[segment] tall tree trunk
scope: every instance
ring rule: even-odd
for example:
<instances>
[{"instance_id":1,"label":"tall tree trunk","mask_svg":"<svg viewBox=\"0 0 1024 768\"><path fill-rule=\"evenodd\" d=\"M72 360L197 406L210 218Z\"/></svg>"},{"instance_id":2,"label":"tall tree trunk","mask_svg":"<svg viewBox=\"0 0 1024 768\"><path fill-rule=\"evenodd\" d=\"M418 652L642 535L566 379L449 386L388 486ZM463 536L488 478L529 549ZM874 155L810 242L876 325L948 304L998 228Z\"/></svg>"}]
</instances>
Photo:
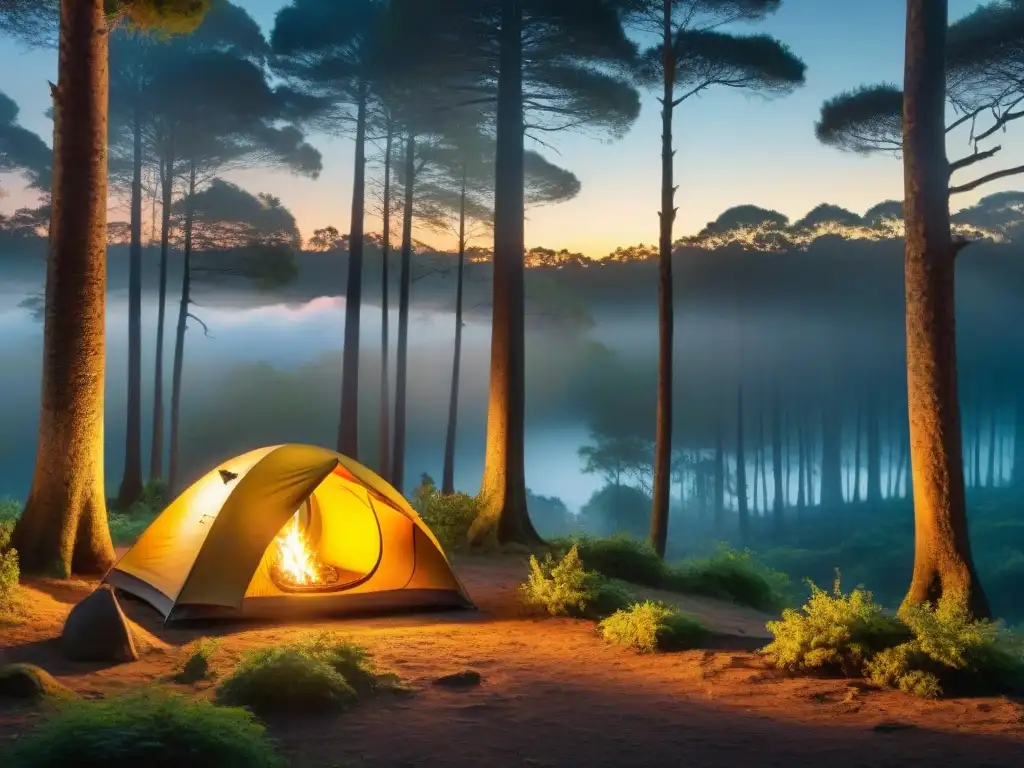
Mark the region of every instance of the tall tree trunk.
<instances>
[{"instance_id":1,"label":"tall tree trunk","mask_svg":"<svg viewBox=\"0 0 1024 768\"><path fill-rule=\"evenodd\" d=\"M834 394L827 394L822 417L822 452L820 486L820 504L830 514L839 513L844 502L842 482L842 435L841 414Z\"/></svg>"},{"instance_id":2,"label":"tall tree trunk","mask_svg":"<svg viewBox=\"0 0 1024 768\"><path fill-rule=\"evenodd\" d=\"M881 417L878 406L878 396L876 391L867 392L866 408L866 448L867 502L875 510L882 500L881 459Z\"/></svg>"},{"instance_id":3,"label":"tall tree trunk","mask_svg":"<svg viewBox=\"0 0 1024 768\"><path fill-rule=\"evenodd\" d=\"M389 276L391 208L391 168L394 134L394 122L389 114L387 119L384 172L382 237L381 290L381 314L382 318L381 337L380 427L379 444L379 474L386 480L390 479L391 449L389 358Z\"/></svg>"},{"instance_id":4,"label":"tall tree trunk","mask_svg":"<svg viewBox=\"0 0 1024 768\"><path fill-rule=\"evenodd\" d=\"M442 477L442 492L448 494L454 493L454 467L457 425L463 317L463 301L464 269L466 242L466 216L467 172L464 164L460 201L458 245L458 258L456 292L454 350L444 457Z\"/></svg>"},{"instance_id":5,"label":"tall tree trunk","mask_svg":"<svg viewBox=\"0 0 1024 768\"><path fill-rule=\"evenodd\" d=\"M761 461L761 449L759 446L754 449L754 457L753 461L754 467L754 472L752 486L752 510L757 517L761 509L762 501L760 491L761 485L760 481Z\"/></svg>"},{"instance_id":6,"label":"tall tree trunk","mask_svg":"<svg viewBox=\"0 0 1024 768\"><path fill-rule=\"evenodd\" d=\"M909 423L915 517L915 562L906 604L932 603L945 596L963 600L978 618L990 615L989 604L974 569L968 533L961 451L961 429L958 403L954 299L955 247L951 241L948 198L949 169L945 148L945 77L948 0L907 0L906 49L903 115L904 206L906 221L906 323Z\"/></svg>"},{"instance_id":7,"label":"tall tree trunk","mask_svg":"<svg viewBox=\"0 0 1024 768\"><path fill-rule=\"evenodd\" d=\"M724 530L725 502L725 471L724 432L724 420L719 407L719 417L715 433L714 484L714 528L716 535L720 536Z\"/></svg>"},{"instance_id":8,"label":"tall tree trunk","mask_svg":"<svg viewBox=\"0 0 1024 768\"><path fill-rule=\"evenodd\" d=\"M12 546L18 550L22 573L68 577L71 573L102 574L115 562L108 526L104 482L104 443L103 439L105 351L108 57L108 40L103 0L61 0L58 83L54 90L54 149L50 236L46 276L40 418L34 475L26 506L12 533Z\"/></svg>"},{"instance_id":9,"label":"tall tree trunk","mask_svg":"<svg viewBox=\"0 0 1024 768\"><path fill-rule=\"evenodd\" d=\"M986 483L987 487L991 488L995 488L996 468L996 445L998 409L995 397L993 397L993 401L989 411L989 422Z\"/></svg>"},{"instance_id":10,"label":"tall tree trunk","mask_svg":"<svg viewBox=\"0 0 1024 768\"><path fill-rule=\"evenodd\" d=\"M360 81L357 108L354 170L346 293L344 340L340 417L337 439L338 452L358 461L359 452L358 430L359 410L358 401L362 278L364 247L365 145L368 87L366 81Z\"/></svg>"},{"instance_id":11,"label":"tall tree trunk","mask_svg":"<svg viewBox=\"0 0 1024 768\"><path fill-rule=\"evenodd\" d=\"M184 344L190 305L190 288L193 226L195 209L194 201L196 182L196 167L192 161L189 168L189 183L187 195L185 229L182 285L172 366L172 393L171 398L169 468L167 484L167 498L175 498L178 476L180 407Z\"/></svg>"},{"instance_id":12,"label":"tall tree trunk","mask_svg":"<svg viewBox=\"0 0 1024 768\"><path fill-rule=\"evenodd\" d=\"M662 37L663 51L663 67L661 174L661 209L659 213L659 268L658 287L659 333L656 421L650 533L651 542L660 557L664 558L668 535L673 413L672 390L673 372L674 318L672 264L673 226L677 211L674 205L672 120L676 70L673 39L672 0L664 0Z\"/></svg>"},{"instance_id":13,"label":"tall tree trunk","mask_svg":"<svg viewBox=\"0 0 1024 768\"><path fill-rule=\"evenodd\" d=\"M806 438L805 415L802 411L797 414L797 496L796 503L798 520L802 520L807 503L806 482L807 451Z\"/></svg>"},{"instance_id":14,"label":"tall tree trunk","mask_svg":"<svg viewBox=\"0 0 1024 768\"><path fill-rule=\"evenodd\" d=\"M164 418L163 389L164 380L163 367L163 354L165 330L166 302L171 211L173 195L175 158L172 139L162 154L161 161L162 214L156 345L155 349L153 423L152 427L149 478L151 482L163 478Z\"/></svg>"},{"instance_id":15,"label":"tall tree trunk","mask_svg":"<svg viewBox=\"0 0 1024 768\"><path fill-rule=\"evenodd\" d=\"M982 414L983 412L983 402L982 393L983 391L979 383L974 399L973 450L973 470L972 475L974 487L981 487L982 483L981 462L982 428L983 422Z\"/></svg>"},{"instance_id":16,"label":"tall tree trunk","mask_svg":"<svg viewBox=\"0 0 1024 768\"><path fill-rule=\"evenodd\" d=\"M777 537L781 536L784 526L783 512L784 502L783 460L782 419L782 410L780 394L776 391L773 405L772 434L773 482L774 489L773 504L773 516L774 530Z\"/></svg>"},{"instance_id":17,"label":"tall tree trunk","mask_svg":"<svg viewBox=\"0 0 1024 768\"><path fill-rule=\"evenodd\" d=\"M154 245L157 241L157 216L156 211L159 192L157 169L151 167L150 172L152 193L150 197L151 209L151 215L149 245Z\"/></svg>"},{"instance_id":18,"label":"tall tree trunk","mask_svg":"<svg viewBox=\"0 0 1024 768\"><path fill-rule=\"evenodd\" d=\"M896 485L897 489L897 496L905 495L908 491L907 482L907 470L909 462L909 442L906 434L902 434L900 439L899 456Z\"/></svg>"},{"instance_id":19,"label":"tall tree trunk","mask_svg":"<svg viewBox=\"0 0 1024 768\"><path fill-rule=\"evenodd\" d=\"M1014 488L1024 488L1024 389L1018 387L1015 399L1011 481Z\"/></svg>"},{"instance_id":20,"label":"tall tree trunk","mask_svg":"<svg viewBox=\"0 0 1024 768\"><path fill-rule=\"evenodd\" d=\"M761 509L766 516L769 510L768 497L767 458L767 447L765 429L765 407L764 400L762 397L759 408L759 447L757 457L760 470L761 492L762 503Z\"/></svg>"},{"instance_id":21,"label":"tall tree trunk","mask_svg":"<svg viewBox=\"0 0 1024 768\"><path fill-rule=\"evenodd\" d=\"M498 84L495 182L491 362L485 464L481 485L479 515L470 532L470 541L479 545L494 531L499 542L537 543L541 541L530 519L527 507L524 458L525 424L524 201L524 132L522 30L522 0L502 0Z\"/></svg>"},{"instance_id":22,"label":"tall tree trunk","mask_svg":"<svg viewBox=\"0 0 1024 768\"><path fill-rule=\"evenodd\" d=\"M405 196L403 214L403 230L400 271L399 320L397 348L394 439L391 482L400 493L404 486L406 430L406 405L409 313L411 274L412 231L414 192L416 169L415 159L416 141L414 134L409 133L406 142Z\"/></svg>"},{"instance_id":23,"label":"tall tree trunk","mask_svg":"<svg viewBox=\"0 0 1024 768\"><path fill-rule=\"evenodd\" d=\"M736 412L736 483L737 505L739 532L741 544L746 545L749 540L749 520L748 493L746 477L746 459L744 425L743 390L740 384L737 389Z\"/></svg>"},{"instance_id":24,"label":"tall tree trunk","mask_svg":"<svg viewBox=\"0 0 1024 768\"><path fill-rule=\"evenodd\" d=\"M138 499L143 490L141 444L141 304L142 220L142 167L143 163L142 130L143 113L141 83L137 77L133 109L133 176L131 194L130 228L131 232L129 269L128 344L127 356L128 370L126 401L127 406L124 468L117 498L117 508L126 509Z\"/></svg>"},{"instance_id":25,"label":"tall tree trunk","mask_svg":"<svg viewBox=\"0 0 1024 768\"><path fill-rule=\"evenodd\" d=\"M852 488L851 499L856 503L860 503L863 499L861 488L861 462L863 430L863 415L860 401L858 400L855 404L854 412L855 418L855 439L853 461Z\"/></svg>"}]
</instances>

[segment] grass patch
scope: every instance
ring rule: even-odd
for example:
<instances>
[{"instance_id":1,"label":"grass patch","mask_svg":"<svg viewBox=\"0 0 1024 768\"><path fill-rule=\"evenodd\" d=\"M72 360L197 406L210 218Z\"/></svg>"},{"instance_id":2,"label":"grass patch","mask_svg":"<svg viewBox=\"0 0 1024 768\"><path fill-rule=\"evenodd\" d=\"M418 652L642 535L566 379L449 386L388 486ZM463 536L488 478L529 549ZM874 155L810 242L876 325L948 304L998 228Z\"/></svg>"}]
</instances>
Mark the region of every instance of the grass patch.
<instances>
[{"instance_id":1,"label":"grass patch","mask_svg":"<svg viewBox=\"0 0 1024 768\"><path fill-rule=\"evenodd\" d=\"M790 603L791 583L786 575L760 564L749 551L738 552L722 546L709 557L687 559L677 564L666 564L648 542L618 534L604 538L581 536L552 541L552 549L559 554L565 554L573 545L577 548L583 567L606 577L653 588L685 594L694 594L726 600L767 612L776 612Z\"/></svg>"},{"instance_id":2,"label":"grass patch","mask_svg":"<svg viewBox=\"0 0 1024 768\"><path fill-rule=\"evenodd\" d=\"M216 700L220 703L247 707L259 713L286 712L310 712L326 710L343 710L354 704L360 696L384 690L403 690L396 676L380 672L365 649L325 632L292 645L254 650L245 654L228 677L219 684L216 690Z\"/></svg>"},{"instance_id":3,"label":"grass patch","mask_svg":"<svg viewBox=\"0 0 1024 768\"><path fill-rule=\"evenodd\" d=\"M151 692L147 692L101 701L77 701L62 703L57 713L40 724L6 755L3 764L12 768L56 768L61 765L82 768L110 768L114 766L142 765L153 768L187 765L215 765L219 768L282 768L286 764L277 754L262 725L243 709L219 707L211 703Z\"/></svg>"},{"instance_id":4,"label":"grass patch","mask_svg":"<svg viewBox=\"0 0 1024 768\"><path fill-rule=\"evenodd\" d=\"M868 677L872 682L930 698L948 694L999 694L1024 690L1024 647L1018 637L995 622L973 620L963 602L944 597L937 607L909 606L893 616L873 600L871 592L858 588L847 594L841 591L838 578L831 594L810 583L811 596L800 610L785 610L782 619L766 625L775 640L762 650L770 662L780 668L795 672L831 673Z\"/></svg>"},{"instance_id":5,"label":"grass patch","mask_svg":"<svg viewBox=\"0 0 1024 768\"><path fill-rule=\"evenodd\" d=\"M633 597L621 582L606 578L595 571L586 570L583 566L578 547L575 543L559 561L549 552L541 562L533 555L530 559L530 572L527 579L519 588L519 596L522 603L529 607L546 611L550 616L571 616L579 618L602 619L629 605L633 601Z\"/></svg>"},{"instance_id":6,"label":"grass patch","mask_svg":"<svg viewBox=\"0 0 1024 768\"><path fill-rule=\"evenodd\" d=\"M698 619L665 604L649 601L645 601L620 610L603 620L599 625L599 630L606 641L613 644L629 647L641 653L651 653L660 651L681 650L697 647L707 636L708 632Z\"/></svg>"},{"instance_id":7,"label":"grass patch","mask_svg":"<svg viewBox=\"0 0 1024 768\"><path fill-rule=\"evenodd\" d=\"M72 699L78 697L74 692L59 682L50 674L36 665L21 663L15 663L0 666L0 698L12 698L36 701L47 699Z\"/></svg>"},{"instance_id":8,"label":"grass patch","mask_svg":"<svg viewBox=\"0 0 1024 768\"><path fill-rule=\"evenodd\" d=\"M191 645L188 650L188 655L183 662L180 668L170 679L174 682L184 684L192 684L213 678L212 659L220 645L219 640L211 638L200 638Z\"/></svg>"}]
</instances>

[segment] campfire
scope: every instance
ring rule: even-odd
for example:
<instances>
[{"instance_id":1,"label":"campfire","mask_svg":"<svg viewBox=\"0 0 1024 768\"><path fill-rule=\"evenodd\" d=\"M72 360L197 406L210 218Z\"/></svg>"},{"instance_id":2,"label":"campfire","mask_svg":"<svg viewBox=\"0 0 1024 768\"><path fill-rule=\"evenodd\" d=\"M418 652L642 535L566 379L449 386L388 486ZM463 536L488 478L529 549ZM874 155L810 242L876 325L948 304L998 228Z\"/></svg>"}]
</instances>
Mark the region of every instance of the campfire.
<instances>
[{"instance_id":1,"label":"campfire","mask_svg":"<svg viewBox=\"0 0 1024 768\"><path fill-rule=\"evenodd\" d=\"M339 574L337 569L320 561L308 542L300 522L300 510L290 520L280 532L271 546L274 550L271 575L276 584L283 590L296 592L329 590L339 583Z\"/></svg>"}]
</instances>

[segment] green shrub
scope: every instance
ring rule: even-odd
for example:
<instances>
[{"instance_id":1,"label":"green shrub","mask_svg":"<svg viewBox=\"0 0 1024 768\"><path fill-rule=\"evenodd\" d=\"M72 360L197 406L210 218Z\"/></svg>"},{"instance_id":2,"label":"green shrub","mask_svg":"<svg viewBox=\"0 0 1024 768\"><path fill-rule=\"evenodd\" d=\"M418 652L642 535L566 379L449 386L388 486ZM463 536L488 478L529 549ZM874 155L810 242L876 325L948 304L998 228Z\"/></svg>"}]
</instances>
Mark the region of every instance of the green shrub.
<instances>
[{"instance_id":1,"label":"green shrub","mask_svg":"<svg viewBox=\"0 0 1024 768\"><path fill-rule=\"evenodd\" d=\"M809 582L811 596L801 609L785 609L781 620L768 622L766 626L775 639L762 651L775 666L792 671L841 672L848 675L863 675L866 664L876 653L910 639L910 631L905 625L874 602L871 593L859 588L844 595L837 577L832 594Z\"/></svg>"},{"instance_id":2,"label":"green shrub","mask_svg":"<svg viewBox=\"0 0 1024 768\"><path fill-rule=\"evenodd\" d=\"M532 555L530 559L530 572L527 580L519 588L520 599L527 606L543 609L552 616L566 615L583 618L603 618L632 602L632 597L620 583L609 581L596 572L585 570L580 559L578 545L574 544L559 562L549 553L542 562Z\"/></svg>"},{"instance_id":3,"label":"green shrub","mask_svg":"<svg viewBox=\"0 0 1024 768\"><path fill-rule=\"evenodd\" d=\"M661 603L646 601L618 611L600 622L599 628L605 640L613 644L627 646L641 653L652 653L657 651L678 650L696 647L707 635L707 630L697 619L681 612L675 608Z\"/></svg>"},{"instance_id":4,"label":"green shrub","mask_svg":"<svg viewBox=\"0 0 1024 768\"><path fill-rule=\"evenodd\" d=\"M376 690L399 688L394 675L381 674L374 668L367 651L325 633L292 645L254 650L244 655L231 674L217 686L216 701L226 704L244 706L258 712L293 711L318 711L326 709L344 709L355 703L360 694Z\"/></svg>"},{"instance_id":5,"label":"green shrub","mask_svg":"<svg viewBox=\"0 0 1024 768\"><path fill-rule=\"evenodd\" d=\"M678 565L669 567L665 579L665 588L683 593L703 595L728 600L766 612L773 613L782 609L788 604L792 586L788 576L758 563L749 550L738 552L723 546L710 556L690 559Z\"/></svg>"},{"instance_id":6,"label":"green shrub","mask_svg":"<svg viewBox=\"0 0 1024 768\"><path fill-rule=\"evenodd\" d=\"M8 522L13 528L13 524L21 514L23 505L19 502L8 497L0 498L0 526Z\"/></svg>"},{"instance_id":7,"label":"green shrub","mask_svg":"<svg viewBox=\"0 0 1024 768\"><path fill-rule=\"evenodd\" d=\"M148 768L168 768L172 766L207 765L222 768L282 768L286 764L277 754L263 727L243 709L218 707L210 703L148 692L100 701L79 700L62 704L57 714L44 721L15 747L3 764L12 768L110 768L114 766L144 765Z\"/></svg>"},{"instance_id":8,"label":"green shrub","mask_svg":"<svg viewBox=\"0 0 1024 768\"><path fill-rule=\"evenodd\" d=\"M924 605L905 606L900 612L899 617L913 635L912 639L881 652L867 664L866 672L874 682L928 697L936 697L944 692L990 694L1018 691L1024 683L1024 651L1018 638L995 622L974 620L963 601L947 596L934 608Z\"/></svg>"},{"instance_id":9,"label":"green shrub","mask_svg":"<svg viewBox=\"0 0 1024 768\"><path fill-rule=\"evenodd\" d=\"M6 612L13 608L17 594L20 574L19 567L18 553L10 545L10 540L13 529L13 522L0 520L0 612Z\"/></svg>"},{"instance_id":10,"label":"green shrub","mask_svg":"<svg viewBox=\"0 0 1024 768\"><path fill-rule=\"evenodd\" d=\"M616 534L610 537L598 538L583 535L551 542L553 549L559 553L567 553L574 545L585 570L595 571L603 576L658 589L665 585L666 565L649 543L623 534Z\"/></svg>"},{"instance_id":11,"label":"green shrub","mask_svg":"<svg viewBox=\"0 0 1024 768\"><path fill-rule=\"evenodd\" d=\"M470 528L477 516L479 505L476 498L463 493L456 493L448 495L434 489L431 493L422 499L421 517L444 548L449 551L467 548Z\"/></svg>"},{"instance_id":12,"label":"green shrub","mask_svg":"<svg viewBox=\"0 0 1024 768\"><path fill-rule=\"evenodd\" d=\"M200 638L191 645L188 655L179 670L173 675L172 680L179 683L189 684L208 679L212 676L211 661L219 646L219 640L210 638Z\"/></svg>"}]
</instances>

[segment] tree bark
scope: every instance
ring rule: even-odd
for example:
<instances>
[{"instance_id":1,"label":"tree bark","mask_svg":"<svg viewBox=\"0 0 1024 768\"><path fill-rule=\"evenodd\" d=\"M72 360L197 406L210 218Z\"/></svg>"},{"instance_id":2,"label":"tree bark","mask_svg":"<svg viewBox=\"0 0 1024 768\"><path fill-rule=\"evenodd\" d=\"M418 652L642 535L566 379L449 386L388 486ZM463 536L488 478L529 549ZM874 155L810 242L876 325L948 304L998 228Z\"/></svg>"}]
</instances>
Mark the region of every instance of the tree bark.
<instances>
[{"instance_id":1,"label":"tree bark","mask_svg":"<svg viewBox=\"0 0 1024 768\"><path fill-rule=\"evenodd\" d=\"M976 617L990 616L989 604L974 569L967 527L957 383L954 295L954 266L956 250L951 240L948 199L948 165L945 149L945 58L948 16L948 0L907 0L906 47L903 117L903 154L905 187L906 247L905 265L907 362L910 447L915 514L915 559L912 581L904 604L933 603L945 596L964 601Z\"/></svg>"},{"instance_id":2,"label":"tree bark","mask_svg":"<svg viewBox=\"0 0 1024 768\"><path fill-rule=\"evenodd\" d=\"M54 149L51 226L46 278L40 420L34 475L26 506L14 529L11 544L18 552L22 573L68 577L71 573L104 574L115 561L108 527L104 483L104 422L107 168L108 40L103 0L61 0L58 84L54 90Z\"/></svg>"},{"instance_id":3,"label":"tree bark","mask_svg":"<svg viewBox=\"0 0 1024 768\"><path fill-rule=\"evenodd\" d=\"M403 231L400 272L399 301L399 321L397 347L394 438L391 482L400 493L404 486L406 429L407 425L406 414L407 385L408 334L410 302L413 205L416 170L415 158L416 138L409 132L406 142L405 196L403 214Z\"/></svg>"},{"instance_id":4,"label":"tree bark","mask_svg":"<svg viewBox=\"0 0 1024 768\"><path fill-rule=\"evenodd\" d=\"M542 542L530 519L527 507L524 458L525 425L524 206L524 132L522 26L523 11L521 0L502 0L498 81L494 221L492 324L490 380L485 461L480 494L480 510L468 536L472 544L481 544L494 533L499 543L533 544Z\"/></svg>"},{"instance_id":5,"label":"tree bark","mask_svg":"<svg viewBox=\"0 0 1024 768\"><path fill-rule=\"evenodd\" d=\"M126 402L127 411L126 418L125 456L122 479L117 496L117 507L126 510L139 498L143 490L141 444L141 294L142 231L142 169L143 161L142 128L143 116L141 82L137 77L133 109L133 177L132 181L130 223L131 232L129 268L128 337L127 361L128 371Z\"/></svg>"},{"instance_id":6,"label":"tree bark","mask_svg":"<svg viewBox=\"0 0 1024 768\"><path fill-rule=\"evenodd\" d=\"M162 154L161 163L162 210L160 267L158 297L157 330L154 370L154 397L149 478L151 482L163 478L164 417L163 394L164 375L163 370L163 354L165 329L167 277L169 255L170 221L173 198L173 190L175 161L172 137Z\"/></svg>"},{"instance_id":7,"label":"tree bark","mask_svg":"<svg viewBox=\"0 0 1024 768\"><path fill-rule=\"evenodd\" d=\"M464 269L466 242L466 197L467 191L466 168L464 164L460 201L458 245L458 258L456 292L455 327L452 375L442 477L442 493L449 494L454 493L454 467L456 440L459 393L463 315L463 301Z\"/></svg>"},{"instance_id":8,"label":"tree bark","mask_svg":"<svg viewBox=\"0 0 1024 768\"><path fill-rule=\"evenodd\" d=\"M337 446L338 452L358 461L359 456L358 431L359 409L358 403L362 277L364 249L365 145L368 87L366 81L361 81L357 107L354 169L346 292L345 318L340 417L338 429Z\"/></svg>"},{"instance_id":9,"label":"tree bark","mask_svg":"<svg viewBox=\"0 0 1024 768\"><path fill-rule=\"evenodd\" d=\"M173 499L176 494L178 478L180 407L185 336L191 301L190 296L191 261L193 243L192 239L195 209L194 204L196 181L196 168L193 161L189 167L189 185L187 193L182 285L172 366L172 393L171 398L169 468L167 482L167 498Z\"/></svg>"},{"instance_id":10,"label":"tree bark","mask_svg":"<svg viewBox=\"0 0 1024 768\"><path fill-rule=\"evenodd\" d=\"M672 260L673 226L677 211L674 205L672 124L676 66L674 53L672 15L673 0L664 0L662 26L663 69L661 175L661 209L659 213L659 266L658 289L659 331L656 418L650 535L651 543L660 557L664 557L667 544L669 516L673 407L672 399L674 323Z\"/></svg>"},{"instance_id":11,"label":"tree bark","mask_svg":"<svg viewBox=\"0 0 1024 768\"><path fill-rule=\"evenodd\" d=\"M390 114L387 119L384 172L382 238L382 253L381 276L382 283L381 324L380 434L379 439L379 474L386 480L390 480L391 448L389 359L389 276L391 208L391 166L394 136L394 124Z\"/></svg>"}]
</instances>

